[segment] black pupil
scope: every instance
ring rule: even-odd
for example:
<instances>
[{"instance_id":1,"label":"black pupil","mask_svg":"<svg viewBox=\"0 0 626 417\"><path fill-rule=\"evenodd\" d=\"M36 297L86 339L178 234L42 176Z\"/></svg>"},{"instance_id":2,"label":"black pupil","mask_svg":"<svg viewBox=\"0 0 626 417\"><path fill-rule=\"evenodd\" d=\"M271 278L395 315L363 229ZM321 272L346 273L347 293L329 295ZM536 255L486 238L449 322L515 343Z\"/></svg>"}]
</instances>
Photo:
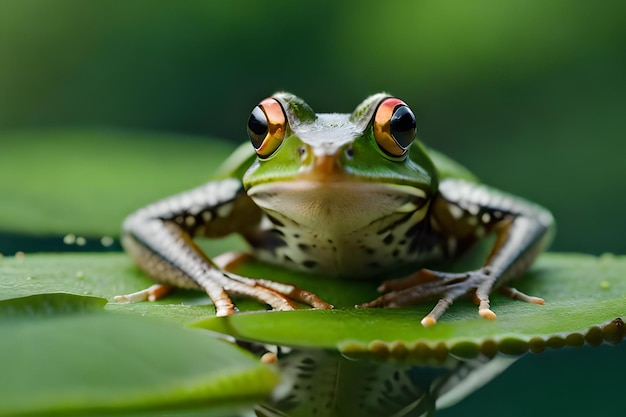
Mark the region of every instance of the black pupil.
<instances>
[{"instance_id":1,"label":"black pupil","mask_svg":"<svg viewBox=\"0 0 626 417\"><path fill-rule=\"evenodd\" d=\"M261 108L257 105L252 112L248 121L248 134L253 145L256 149L260 148L268 132L268 128L267 119L265 114Z\"/></svg>"},{"instance_id":2,"label":"black pupil","mask_svg":"<svg viewBox=\"0 0 626 417\"><path fill-rule=\"evenodd\" d=\"M416 133L416 124L415 117L411 110L406 106L398 106L395 110L390 121L390 131L392 136L401 147L405 149L411 144L415 137Z\"/></svg>"}]
</instances>

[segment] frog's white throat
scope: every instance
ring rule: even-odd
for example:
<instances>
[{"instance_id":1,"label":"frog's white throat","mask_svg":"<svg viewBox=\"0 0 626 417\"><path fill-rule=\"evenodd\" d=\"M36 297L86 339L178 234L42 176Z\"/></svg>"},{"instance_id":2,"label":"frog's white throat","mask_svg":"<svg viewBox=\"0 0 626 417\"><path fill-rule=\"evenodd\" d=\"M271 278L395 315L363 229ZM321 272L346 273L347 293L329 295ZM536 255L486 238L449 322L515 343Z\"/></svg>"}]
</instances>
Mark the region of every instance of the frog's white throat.
<instances>
[{"instance_id":1,"label":"frog's white throat","mask_svg":"<svg viewBox=\"0 0 626 417\"><path fill-rule=\"evenodd\" d=\"M425 210L428 197L422 189L405 185L365 182L323 182L303 180L284 182L277 182L255 185L248 190L248 194L258 206L270 215L286 225L318 232L326 236L341 236L372 227L383 227L388 222L413 212Z\"/></svg>"}]
</instances>

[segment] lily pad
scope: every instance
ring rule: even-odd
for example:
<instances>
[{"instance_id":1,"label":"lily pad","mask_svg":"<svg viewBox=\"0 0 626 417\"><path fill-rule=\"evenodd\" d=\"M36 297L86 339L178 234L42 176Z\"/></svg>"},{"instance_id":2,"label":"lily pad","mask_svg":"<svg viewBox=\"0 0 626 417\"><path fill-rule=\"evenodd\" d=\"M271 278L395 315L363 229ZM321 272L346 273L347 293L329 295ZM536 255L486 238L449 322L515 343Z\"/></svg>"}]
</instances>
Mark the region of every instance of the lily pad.
<instances>
[{"instance_id":1,"label":"lily pad","mask_svg":"<svg viewBox=\"0 0 626 417\"><path fill-rule=\"evenodd\" d=\"M204 293L195 291L179 291L169 296L164 300L151 303L119 304L112 302L114 296L133 292L146 288L155 282L138 269L125 253L101 253L96 254L28 254L22 257L5 257L0 259L0 301L26 297L37 294L63 293L72 293L78 295L104 298L110 301L105 309L161 318L182 324L186 324L214 314L213 304ZM263 307L256 302L248 301L249 309ZM246 306L246 300L242 300L242 307Z\"/></svg>"},{"instance_id":2,"label":"lily pad","mask_svg":"<svg viewBox=\"0 0 626 417\"><path fill-rule=\"evenodd\" d=\"M511 354L521 354L527 351L540 352L547 348L582 345L586 343L596 345L604 342L619 343L624 335L623 319L626 315L626 258L608 255L599 258L581 254L545 254L518 285L522 291L544 297L547 303L543 306L527 304L496 295L492 299L492 309L499 315L496 321L490 321L479 318L476 307L469 301L456 303L436 326L424 329L418 322L433 305L428 305L407 309L361 310L346 308L329 311L316 310L262 313L247 313L203 320L197 326L228 334L239 338L281 345L337 348L350 355L370 354L383 357L412 357L416 359L445 358L449 352L464 357L474 357L481 353L492 356L499 352Z\"/></svg>"},{"instance_id":3,"label":"lily pad","mask_svg":"<svg viewBox=\"0 0 626 417\"><path fill-rule=\"evenodd\" d=\"M209 336L204 332L148 319L110 313L94 313L25 321L0 321L0 355L3 359L3 368L0 377L0 415L48 415L56 413L109 414L115 411L135 412L188 410L201 407L207 412L214 406L224 411L223 407L240 408L260 400L266 396L277 381L277 376L254 357L226 343Z\"/></svg>"},{"instance_id":4,"label":"lily pad","mask_svg":"<svg viewBox=\"0 0 626 417\"><path fill-rule=\"evenodd\" d=\"M23 318L49 316L82 312L96 311L102 309L108 301L98 297L82 296L66 293L45 293L9 299L0 300L0 318Z\"/></svg>"},{"instance_id":5,"label":"lily pad","mask_svg":"<svg viewBox=\"0 0 626 417\"><path fill-rule=\"evenodd\" d=\"M435 327L425 329L418 322L432 307L432 303L405 309L353 309L354 304L368 300L375 296L376 283L325 279L257 263L245 264L239 272L249 275L291 282L313 291L337 307L333 311L305 310L286 312L264 312L265 306L249 300L236 300L240 309L257 312L240 313L224 318L213 317L213 308L208 298L202 292L182 291L157 303L121 304L108 303L106 309L164 318L181 323L188 323L243 339L283 345L340 349L350 355L370 354L383 357L444 358L449 352L465 357L502 352L516 354L570 345L597 344L606 341L617 343L624 337L620 320L626 317L626 257L607 255L600 257L577 254L544 254L518 284L519 290L546 298L545 306L530 305L494 294L491 306L498 316L496 321L487 321L478 316L476 306L468 300L458 301ZM0 298L13 298L32 294L64 291L112 299L113 295L141 290L152 283L124 254L76 254L72 255L26 255L23 259L5 258L0 263L4 278L0 284Z\"/></svg>"}]
</instances>

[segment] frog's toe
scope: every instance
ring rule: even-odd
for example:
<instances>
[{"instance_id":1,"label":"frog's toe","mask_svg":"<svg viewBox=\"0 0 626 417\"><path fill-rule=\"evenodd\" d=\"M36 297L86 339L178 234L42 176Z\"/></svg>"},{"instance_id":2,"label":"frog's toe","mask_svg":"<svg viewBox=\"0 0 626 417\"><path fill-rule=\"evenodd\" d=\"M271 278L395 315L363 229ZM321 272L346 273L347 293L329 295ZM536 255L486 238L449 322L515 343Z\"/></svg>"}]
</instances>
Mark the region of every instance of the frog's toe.
<instances>
[{"instance_id":1,"label":"frog's toe","mask_svg":"<svg viewBox=\"0 0 626 417\"><path fill-rule=\"evenodd\" d=\"M256 283L261 286L269 289L288 298L310 306L310 307L318 309L330 309L334 308L333 305L329 304L313 293L302 289L295 285L260 279L255 279Z\"/></svg>"},{"instance_id":2,"label":"frog's toe","mask_svg":"<svg viewBox=\"0 0 626 417\"><path fill-rule=\"evenodd\" d=\"M544 305L545 303L544 299L542 298L528 295L514 288L510 287L501 287L497 290L502 294L512 299L534 304L540 305Z\"/></svg>"},{"instance_id":3,"label":"frog's toe","mask_svg":"<svg viewBox=\"0 0 626 417\"><path fill-rule=\"evenodd\" d=\"M384 281L377 289L380 293L384 292L397 291L406 289L425 284L426 283L436 281L440 279L436 272L428 269L421 269L406 277Z\"/></svg>"},{"instance_id":4,"label":"frog's toe","mask_svg":"<svg viewBox=\"0 0 626 417\"><path fill-rule=\"evenodd\" d=\"M259 286L250 286L243 284L239 285L233 285L228 290L229 294L242 296L254 299L260 302L268 305L274 310L282 311L289 310L293 310L297 308L293 301L281 294L275 292L267 288Z\"/></svg>"},{"instance_id":5,"label":"frog's toe","mask_svg":"<svg viewBox=\"0 0 626 417\"><path fill-rule=\"evenodd\" d=\"M155 284L147 288L133 293L121 295L117 295L113 297L113 301L117 303L134 303L148 301L156 301L164 297L172 291L174 287L168 285L162 284Z\"/></svg>"},{"instance_id":6,"label":"frog's toe","mask_svg":"<svg viewBox=\"0 0 626 417\"><path fill-rule=\"evenodd\" d=\"M440 317L443 315L452 304L454 300L447 298L441 298L436 305L431 311L431 312L424 317L421 321L422 326L426 327L430 327L435 325Z\"/></svg>"}]
</instances>

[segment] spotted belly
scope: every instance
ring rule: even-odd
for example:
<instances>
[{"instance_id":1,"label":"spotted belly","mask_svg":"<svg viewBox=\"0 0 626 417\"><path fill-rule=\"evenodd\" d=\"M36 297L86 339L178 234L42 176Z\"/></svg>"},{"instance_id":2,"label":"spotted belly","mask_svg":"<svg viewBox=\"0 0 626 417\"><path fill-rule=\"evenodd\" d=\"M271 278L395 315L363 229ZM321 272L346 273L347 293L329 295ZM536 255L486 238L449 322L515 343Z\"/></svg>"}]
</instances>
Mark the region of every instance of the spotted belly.
<instances>
[{"instance_id":1,"label":"spotted belly","mask_svg":"<svg viewBox=\"0 0 626 417\"><path fill-rule=\"evenodd\" d=\"M334 233L330 230L313 230L301 227L288 221L272 219L271 226L266 228L263 234L264 239L253 248L254 255L261 260L293 269L330 276L348 278L364 278L376 276L410 264L417 264L441 258L443 242L440 236L432 230L429 219L421 212L394 214L353 232Z\"/></svg>"}]
</instances>

